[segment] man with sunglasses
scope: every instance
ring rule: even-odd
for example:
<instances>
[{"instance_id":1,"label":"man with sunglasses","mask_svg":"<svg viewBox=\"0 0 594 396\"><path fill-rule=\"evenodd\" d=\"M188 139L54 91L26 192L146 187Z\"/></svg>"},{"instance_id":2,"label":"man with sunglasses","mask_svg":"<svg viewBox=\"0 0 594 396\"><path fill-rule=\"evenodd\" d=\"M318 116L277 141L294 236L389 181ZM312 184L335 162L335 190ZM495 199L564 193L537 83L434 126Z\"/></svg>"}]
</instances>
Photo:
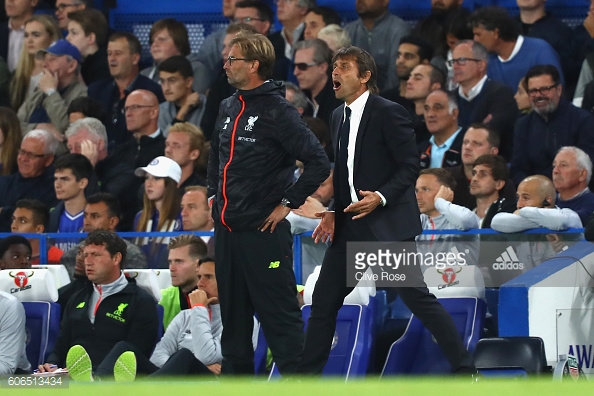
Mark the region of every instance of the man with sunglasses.
<instances>
[{"instance_id":1,"label":"man with sunglasses","mask_svg":"<svg viewBox=\"0 0 594 396\"><path fill-rule=\"evenodd\" d=\"M39 200L52 209L57 202L53 179L54 175L53 160L59 143L52 134L44 130L33 130L26 134L21 144L17 158L18 172L10 175L0 177L0 214L0 232L10 232L11 222L14 211L14 206L18 200L26 198Z\"/></svg>"},{"instance_id":2,"label":"man with sunglasses","mask_svg":"<svg viewBox=\"0 0 594 396\"><path fill-rule=\"evenodd\" d=\"M299 83L299 87L309 98L313 104L313 116L322 119L328 126L332 111L336 108L341 105L341 101L337 99L334 94L333 85L330 75L330 67L332 56L332 52L326 43L322 39L315 38L315 39L297 42L295 46L294 65L294 73Z\"/></svg>"},{"instance_id":3,"label":"man with sunglasses","mask_svg":"<svg viewBox=\"0 0 594 396\"><path fill-rule=\"evenodd\" d=\"M458 120L459 125L465 129L474 123L485 123L499 133L500 139L500 155L509 160L511 156L513 137L513 127L518 115L517 107L512 89L503 83L492 80L487 76L488 53L485 47L480 43L470 40L465 40L457 43L452 53L453 59L449 60L454 72L453 81L460 85L456 93L459 111Z\"/></svg>"},{"instance_id":4,"label":"man with sunglasses","mask_svg":"<svg viewBox=\"0 0 594 396\"><path fill-rule=\"evenodd\" d=\"M563 87L561 83L559 70L553 65L539 65L531 68L525 76L526 88L533 111L516 122L514 133L514 146L510 170L513 181L517 184L530 175L540 174L552 178L552 163L558 150L564 146L575 146L586 152L590 157L594 159L594 115L587 111L576 107L563 97Z\"/></svg>"},{"instance_id":5,"label":"man with sunglasses","mask_svg":"<svg viewBox=\"0 0 594 396\"><path fill-rule=\"evenodd\" d=\"M256 313L267 336L268 345L281 374L295 372L303 347L303 323L295 294L296 284L292 266L292 245L291 226L285 218L291 210L300 207L329 175L330 165L327 157L317 138L307 127L297 110L285 98L284 84L270 79L275 61L273 44L264 35L241 31L231 41L225 69L229 82L238 91L222 102L212 138L208 169L208 194L215 226L215 250L217 261L216 271L223 329L221 342L223 359L222 374L254 375L254 352L250 341L253 328L253 314ZM296 159L304 163L304 171L297 182L293 183L294 164Z\"/></svg>"}]
</instances>

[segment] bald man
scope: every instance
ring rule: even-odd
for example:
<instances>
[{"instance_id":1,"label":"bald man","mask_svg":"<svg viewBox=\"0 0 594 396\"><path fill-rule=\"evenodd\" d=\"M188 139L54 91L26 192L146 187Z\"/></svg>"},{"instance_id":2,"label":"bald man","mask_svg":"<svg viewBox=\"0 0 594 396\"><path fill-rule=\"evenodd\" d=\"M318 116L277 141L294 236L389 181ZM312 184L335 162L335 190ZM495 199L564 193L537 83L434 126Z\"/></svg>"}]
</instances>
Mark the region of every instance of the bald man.
<instances>
[{"instance_id":1,"label":"bald man","mask_svg":"<svg viewBox=\"0 0 594 396\"><path fill-rule=\"evenodd\" d=\"M539 228L541 227L559 231L571 228L581 228L582 224L578 214L572 210L567 208L561 209L555 205L556 191L553 182L547 177L540 175L535 175L525 178L519 185L517 191L517 210L513 213L499 213L494 216L491 225L494 230L506 233L515 233L524 231L528 229Z\"/></svg>"}]
</instances>

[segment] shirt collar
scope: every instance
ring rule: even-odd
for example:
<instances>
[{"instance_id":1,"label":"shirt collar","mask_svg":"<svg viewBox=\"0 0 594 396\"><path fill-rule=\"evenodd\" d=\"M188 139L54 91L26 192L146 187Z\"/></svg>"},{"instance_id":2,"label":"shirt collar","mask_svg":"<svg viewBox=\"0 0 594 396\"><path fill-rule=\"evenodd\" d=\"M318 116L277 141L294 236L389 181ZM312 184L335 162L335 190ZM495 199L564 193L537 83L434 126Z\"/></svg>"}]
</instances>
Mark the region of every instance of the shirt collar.
<instances>
[{"instance_id":1,"label":"shirt collar","mask_svg":"<svg viewBox=\"0 0 594 396\"><path fill-rule=\"evenodd\" d=\"M158 137L160 133L160 129L158 128L154 133L148 136L150 138L154 138Z\"/></svg>"},{"instance_id":2,"label":"shirt collar","mask_svg":"<svg viewBox=\"0 0 594 396\"><path fill-rule=\"evenodd\" d=\"M24 32L25 28L25 26L23 25L17 28L13 28L12 25L13 18L9 18L8 23L8 25L9 31L13 31Z\"/></svg>"},{"instance_id":3,"label":"shirt collar","mask_svg":"<svg viewBox=\"0 0 594 396\"><path fill-rule=\"evenodd\" d=\"M463 93L463 90L461 86L459 86L458 91L460 96L464 99L468 101L471 101L478 96L482 89L488 78L486 74L477 84L470 89L467 96Z\"/></svg>"},{"instance_id":4,"label":"shirt collar","mask_svg":"<svg viewBox=\"0 0 594 396\"><path fill-rule=\"evenodd\" d=\"M435 142L435 138L433 134L429 140L431 144L437 146L435 147L444 148L449 148L450 147L460 131L461 131L462 127L460 127L447 139L446 140L442 145L437 145Z\"/></svg>"},{"instance_id":5,"label":"shirt collar","mask_svg":"<svg viewBox=\"0 0 594 396\"><path fill-rule=\"evenodd\" d=\"M367 90L361 95L356 99L348 106L351 110L351 116L352 118L353 114L357 114L362 113L370 94L369 90ZM343 115L343 121L345 117L345 116L344 112Z\"/></svg>"},{"instance_id":6,"label":"shirt collar","mask_svg":"<svg viewBox=\"0 0 594 396\"><path fill-rule=\"evenodd\" d=\"M522 46L524 39L523 35L519 35L517 39L513 50L508 59L505 60L498 56L499 61L503 63L505 63L511 61L517 54Z\"/></svg>"}]
</instances>

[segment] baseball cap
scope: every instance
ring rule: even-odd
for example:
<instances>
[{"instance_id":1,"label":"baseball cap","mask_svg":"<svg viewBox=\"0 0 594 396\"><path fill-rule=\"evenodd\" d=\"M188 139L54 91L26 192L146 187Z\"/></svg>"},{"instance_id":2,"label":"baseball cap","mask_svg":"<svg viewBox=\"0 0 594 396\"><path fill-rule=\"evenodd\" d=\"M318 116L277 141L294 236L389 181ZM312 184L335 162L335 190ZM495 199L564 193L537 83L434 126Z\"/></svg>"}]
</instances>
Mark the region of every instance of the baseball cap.
<instances>
[{"instance_id":1,"label":"baseball cap","mask_svg":"<svg viewBox=\"0 0 594 396\"><path fill-rule=\"evenodd\" d=\"M147 173L155 177L169 177L177 183L179 183L181 178L181 167L173 160L164 156L159 156L154 159L150 162L148 166L144 167L140 167L135 170L135 175L139 177L144 177Z\"/></svg>"},{"instance_id":2,"label":"baseball cap","mask_svg":"<svg viewBox=\"0 0 594 396\"><path fill-rule=\"evenodd\" d=\"M62 56L67 55L78 61L78 63L81 63L82 59L80 52L77 47L72 44L68 41L63 39L61 39L52 43L47 49L43 49L39 50L36 54L36 59L42 59L45 54L48 53L53 54L58 56Z\"/></svg>"}]
</instances>

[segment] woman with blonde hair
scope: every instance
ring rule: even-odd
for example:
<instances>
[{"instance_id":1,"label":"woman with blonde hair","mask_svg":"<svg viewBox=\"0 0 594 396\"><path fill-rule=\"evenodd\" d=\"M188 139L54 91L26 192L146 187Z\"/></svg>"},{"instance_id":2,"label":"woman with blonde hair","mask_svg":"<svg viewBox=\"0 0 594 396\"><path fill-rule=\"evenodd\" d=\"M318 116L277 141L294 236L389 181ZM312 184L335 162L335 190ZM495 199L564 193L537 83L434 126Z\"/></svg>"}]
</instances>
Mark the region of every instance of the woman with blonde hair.
<instances>
[{"instance_id":1,"label":"woman with blonde hair","mask_svg":"<svg viewBox=\"0 0 594 396\"><path fill-rule=\"evenodd\" d=\"M2 176L11 174L15 172L17 168L17 157L20 147L22 138L21 125L16 113L12 109L5 107L0 107L0 175Z\"/></svg>"},{"instance_id":2,"label":"woman with blonde hair","mask_svg":"<svg viewBox=\"0 0 594 396\"><path fill-rule=\"evenodd\" d=\"M181 230L180 201L177 186L181 178L181 167L173 160L163 156L159 156L151 161L148 166L137 168L135 172L136 176L145 177L143 201L143 208L136 216L134 223L134 229L139 232L168 232ZM149 268L168 268L168 252L167 247L170 238L157 237L149 245L148 238L141 238L139 245L148 258Z\"/></svg>"},{"instance_id":3,"label":"woman with blonde hair","mask_svg":"<svg viewBox=\"0 0 594 396\"><path fill-rule=\"evenodd\" d=\"M37 86L43 72L42 61L36 60L35 55L41 49L46 49L55 41L62 37L61 33L54 19L50 15L36 14L29 18L25 23L24 41L16 69L10 85L11 105L13 109L18 110L28 94L32 93Z\"/></svg>"}]
</instances>

